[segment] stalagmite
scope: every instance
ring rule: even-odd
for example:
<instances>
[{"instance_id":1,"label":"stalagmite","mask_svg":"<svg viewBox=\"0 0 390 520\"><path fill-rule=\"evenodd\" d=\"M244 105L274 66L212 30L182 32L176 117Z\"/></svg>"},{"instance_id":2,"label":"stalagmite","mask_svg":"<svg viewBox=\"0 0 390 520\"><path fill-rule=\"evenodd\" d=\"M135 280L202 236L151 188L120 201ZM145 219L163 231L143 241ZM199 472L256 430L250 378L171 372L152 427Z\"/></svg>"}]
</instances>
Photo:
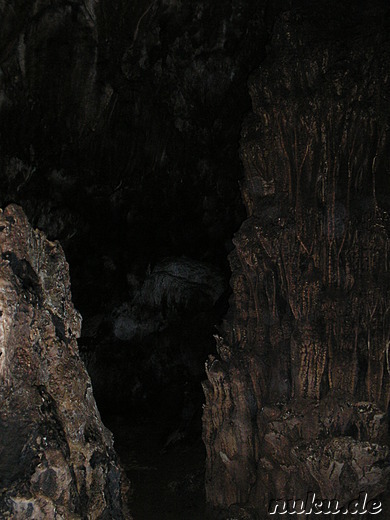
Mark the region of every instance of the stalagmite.
<instances>
[{"instance_id":1,"label":"stalagmite","mask_svg":"<svg viewBox=\"0 0 390 520\"><path fill-rule=\"evenodd\" d=\"M385 97L390 88L388 76L390 49L384 27L373 36L365 27L368 17L376 28L383 14L378 5L347 13L339 5L328 9L298 9L284 13L275 25L268 58L249 82L254 112L247 118L242 131L241 153L246 175L242 190L249 217L234 238L236 249L230 255L233 294L229 313L220 334L224 339L223 349L219 345L220 357L207 364L206 401L203 418L203 435L207 450L206 492L209 503L226 509L234 503L263 515L272 499L302 499L310 492L346 503L364 490L374 499L387 489L390 473L387 411L389 407L390 385L388 358L390 289L387 253L390 239L389 202L389 107Z\"/></svg>"}]
</instances>

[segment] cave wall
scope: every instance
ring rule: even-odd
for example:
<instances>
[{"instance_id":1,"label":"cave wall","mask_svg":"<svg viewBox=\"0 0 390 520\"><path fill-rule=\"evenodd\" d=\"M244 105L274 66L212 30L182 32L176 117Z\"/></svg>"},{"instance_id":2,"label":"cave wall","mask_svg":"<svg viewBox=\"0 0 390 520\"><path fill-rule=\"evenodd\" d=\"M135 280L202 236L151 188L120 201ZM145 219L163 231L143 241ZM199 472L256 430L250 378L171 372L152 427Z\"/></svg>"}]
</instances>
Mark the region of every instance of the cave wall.
<instances>
[{"instance_id":1,"label":"cave wall","mask_svg":"<svg viewBox=\"0 0 390 520\"><path fill-rule=\"evenodd\" d=\"M367 456L367 490L375 495L385 488L387 476L387 414L389 389L387 304L388 184L388 42L388 10L384 3L343 2L342 6L323 0L314 11L309 2L233 0L212 4L201 1L33 1L0 2L0 204L21 203L33 225L42 228L50 238L59 238L70 262L75 302L87 323L82 353L108 407L113 396L125 391L120 405L158 379L164 386L177 377L176 364L192 366L197 379L198 364L223 308L208 294L218 288L232 234L245 217L240 204L238 186L241 170L237 149L242 117L250 107L247 85L247 75L265 61L249 82L253 108L242 131L241 157L246 173L240 185L248 217L234 239L235 249L230 256L233 295L230 310L217 341L219 359L209 359L205 389L204 438L207 449L207 496L212 505L226 507L234 503L260 510L269 498L302 494L307 487L348 498L362 481L362 462ZM178 293L184 294L193 269L220 269L206 284L196 286L178 305L156 305L162 281L187 265ZM145 343L131 335L140 323L164 329ZM138 367L151 366L140 386L136 380ZM173 348L170 328L185 331Z\"/></svg>"},{"instance_id":2,"label":"cave wall","mask_svg":"<svg viewBox=\"0 0 390 520\"><path fill-rule=\"evenodd\" d=\"M271 499L305 499L308 492L346 503L364 490L373 498L386 491L390 475L388 425L390 387L389 350L389 100L389 8L383 3L335 3L326 1L315 8L301 6L284 12L276 21L266 59L248 82L254 111L245 119L241 141L241 156L245 170L242 193L248 215L234 239L235 249L230 255L232 295L230 309L217 340L218 357L211 356L206 364L207 380L204 385L206 401L203 417L203 435L207 450L206 490L208 501L216 507L242 506L263 518Z\"/></svg>"},{"instance_id":3,"label":"cave wall","mask_svg":"<svg viewBox=\"0 0 390 520\"><path fill-rule=\"evenodd\" d=\"M69 271L60 243L48 241L42 232L33 230L21 208L14 204L0 211L0 480L0 518L27 519L83 519L88 518L117 520L132 519L127 507L129 484L119 464L113 445L112 434L103 426L92 392L91 381L79 356L77 341L81 328L81 317L74 307L71 298Z\"/></svg>"}]
</instances>

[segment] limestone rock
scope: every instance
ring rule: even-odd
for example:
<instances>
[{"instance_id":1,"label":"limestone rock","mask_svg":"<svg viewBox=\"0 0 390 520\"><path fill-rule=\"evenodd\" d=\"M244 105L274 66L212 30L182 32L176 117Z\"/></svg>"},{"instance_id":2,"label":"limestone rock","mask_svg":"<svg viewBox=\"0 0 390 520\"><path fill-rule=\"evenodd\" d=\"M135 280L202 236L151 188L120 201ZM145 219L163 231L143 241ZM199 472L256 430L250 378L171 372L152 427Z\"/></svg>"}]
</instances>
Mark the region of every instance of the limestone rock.
<instances>
[{"instance_id":1,"label":"limestone rock","mask_svg":"<svg viewBox=\"0 0 390 520\"><path fill-rule=\"evenodd\" d=\"M35 519L130 519L125 503L128 485L114 452L112 435L103 425L93 397L90 380L80 359L76 340L80 333L81 318L72 305L68 267L62 248L58 243L48 241L44 234L31 228L21 208L13 204L0 213L0 464L0 518Z\"/></svg>"},{"instance_id":2,"label":"limestone rock","mask_svg":"<svg viewBox=\"0 0 390 520\"><path fill-rule=\"evenodd\" d=\"M389 204L389 109L388 105L390 50L387 38L388 14L382 2L352 7L323 0L314 13L310 6L286 11L275 24L267 60L249 81L254 110L243 126L241 150L246 176L241 188L249 217L234 238L236 249L231 255L233 299L219 343L220 358L207 363L206 401L203 420L207 459L206 491L209 503L226 508L233 504L254 508L263 515L271 499L303 498L310 490L325 498L336 498L345 502L358 496L362 488L373 498L386 490L390 473L387 417L390 393L389 344L389 311L390 295L388 250L390 245Z\"/></svg>"}]
</instances>

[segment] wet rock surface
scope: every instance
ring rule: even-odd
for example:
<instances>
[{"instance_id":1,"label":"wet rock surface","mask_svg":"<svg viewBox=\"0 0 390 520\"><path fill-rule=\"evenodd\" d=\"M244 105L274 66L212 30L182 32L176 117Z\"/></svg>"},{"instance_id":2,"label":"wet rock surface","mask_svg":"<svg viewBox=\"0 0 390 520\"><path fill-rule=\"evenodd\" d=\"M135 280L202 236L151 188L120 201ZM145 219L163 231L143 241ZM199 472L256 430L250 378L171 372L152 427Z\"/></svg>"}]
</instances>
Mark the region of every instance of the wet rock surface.
<instances>
[{"instance_id":1,"label":"wet rock surface","mask_svg":"<svg viewBox=\"0 0 390 520\"><path fill-rule=\"evenodd\" d=\"M129 486L114 451L112 435L102 424L94 399L90 379L79 356L77 342L81 327L81 318L72 303L68 268L60 243L48 241L43 233L32 229L20 207L13 205L0 212L0 297L1 301L0 330L0 518L25 519L69 519L86 518L131 519L126 505Z\"/></svg>"},{"instance_id":2,"label":"wet rock surface","mask_svg":"<svg viewBox=\"0 0 390 520\"><path fill-rule=\"evenodd\" d=\"M372 5L322 2L316 11L303 7L286 11L275 24L267 59L249 81L254 111L246 120L242 131L241 154L246 174L242 189L248 217L234 239L236 250L230 254L233 292L230 310L217 342L218 358L211 356L206 366L208 380L204 386L206 401L203 420L207 457L206 486L207 500L225 509L236 503L263 518L272 499L303 498L311 491L324 498L337 498L345 504L364 490L373 498L386 491L390 477L388 423L390 376L388 360L389 330L388 316L389 296L389 191L388 70L390 59L388 38L389 10L380 1Z\"/></svg>"}]
</instances>

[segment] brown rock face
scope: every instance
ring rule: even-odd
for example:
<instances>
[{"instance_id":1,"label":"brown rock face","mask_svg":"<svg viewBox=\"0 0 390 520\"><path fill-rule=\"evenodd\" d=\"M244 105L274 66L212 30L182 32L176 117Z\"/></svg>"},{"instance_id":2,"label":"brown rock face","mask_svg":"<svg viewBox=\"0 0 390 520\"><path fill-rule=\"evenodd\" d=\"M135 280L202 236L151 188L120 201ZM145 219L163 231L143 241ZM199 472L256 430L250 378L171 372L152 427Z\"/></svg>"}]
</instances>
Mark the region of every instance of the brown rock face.
<instances>
[{"instance_id":1,"label":"brown rock face","mask_svg":"<svg viewBox=\"0 0 390 520\"><path fill-rule=\"evenodd\" d=\"M204 412L204 439L207 449L206 491L209 503L226 508L237 503L264 515L271 499L305 498L308 492L344 503L358 496L363 489L372 498L385 491L389 479L388 414L390 389L389 343L390 339L389 246L389 77L390 55L386 11L379 5L344 9L330 2L321 2L314 14L311 8L286 12L275 25L268 58L249 83L254 109L243 128L241 153L247 177L241 188L249 217L235 237L235 250L231 255L233 299L224 329L217 341L220 359L211 358L206 365L208 380L204 385L206 400Z\"/></svg>"},{"instance_id":2,"label":"brown rock face","mask_svg":"<svg viewBox=\"0 0 390 520\"><path fill-rule=\"evenodd\" d=\"M0 213L0 481L0 518L29 519L118 519L130 518L124 501L127 485L117 461L110 432L103 426L93 396L90 380L79 357L76 339L80 335L81 318L72 305L68 268L61 246L57 243L48 241L42 233L31 228L22 210L17 206L10 206Z\"/></svg>"}]
</instances>

